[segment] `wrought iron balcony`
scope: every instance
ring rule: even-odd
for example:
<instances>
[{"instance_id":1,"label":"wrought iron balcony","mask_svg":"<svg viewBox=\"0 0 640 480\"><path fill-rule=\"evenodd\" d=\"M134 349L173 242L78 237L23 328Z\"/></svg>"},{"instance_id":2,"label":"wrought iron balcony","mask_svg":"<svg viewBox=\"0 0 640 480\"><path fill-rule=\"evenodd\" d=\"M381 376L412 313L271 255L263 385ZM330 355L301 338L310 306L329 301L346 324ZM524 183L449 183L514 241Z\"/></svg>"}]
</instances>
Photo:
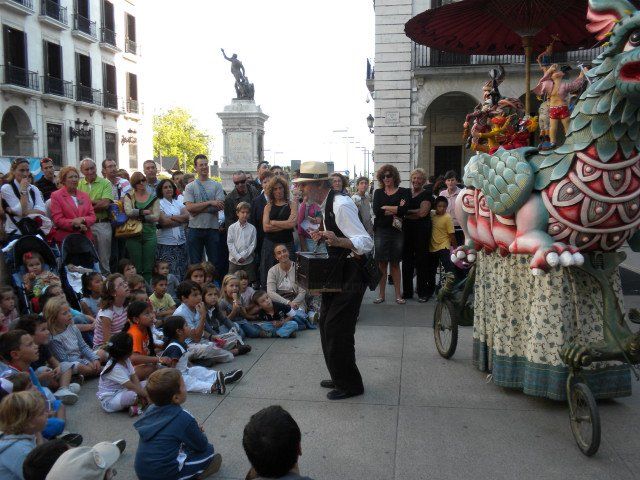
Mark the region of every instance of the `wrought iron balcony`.
<instances>
[{"instance_id":1,"label":"wrought iron balcony","mask_svg":"<svg viewBox=\"0 0 640 480\"><path fill-rule=\"evenodd\" d=\"M119 110L118 103L118 99L117 94L110 93L108 92L104 92L103 95L103 106L109 109L115 110Z\"/></svg>"},{"instance_id":2,"label":"wrought iron balcony","mask_svg":"<svg viewBox=\"0 0 640 480\"><path fill-rule=\"evenodd\" d=\"M67 26L67 8L60 6L57 2L50 0L41 0L41 15L48 17L57 21Z\"/></svg>"},{"instance_id":3,"label":"wrought iron balcony","mask_svg":"<svg viewBox=\"0 0 640 480\"><path fill-rule=\"evenodd\" d=\"M414 69L434 67L475 66L490 65L525 65L525 55L470 55L446 52L429 48L425 46L413 43L413 48L412 65ZM603 48L599 48L578 50L558 53L554 53L551 59L551 63L579 63L583 62L587 63L593 60L602 52Z\"/></svg>"},{"instance_id":4,"label":"wrought iron balcony","mask_svg":"<svg viewBox=\"0 0 640 480\"><path fill-rule=\"evenodd\" d=\"M9 0L8 2L4 2L9 6L11 6L11 4L16 4L16 9L18 9L24 12L25 13L33 13L33 4L32 0ZM26 12L29 11L31 12Z\"/></svg>"},{"instance_id":5,"label":"wrought iron balcony","mask_svg":"<svg viewBox=\"0 0 640 480\"><path fill-rule=\"evenodd\" d=\"M140 106L138 100L131 99L127 99L127 112L129 113L133 113L137 114L140 113Z\"/></svg>"},{"instance_id":6,"label":"wrought iron balcony","mask_svg":"<svg viewBox=\"0 0 640 480\"><path fill-rule=\"evenodd\" d=\"M101 31L101 42L115 47L116 45L116 35L115 31L112 30L102 26Z\"/></svg>"},{"instance_id":7,"label":"wrought iron balcony","mask_svg":"<svg viewBox=\"0 0 640 480\"><path fill-rule=\"evenodd\" d=\"M29 70L11 65L2 66L3 72L3 84L13 85L32 90L39 91L39 80L37 72L29 71Z\"/></svg>"},{"instance_id":8,"label":"wrought iron balcony","mask_svg":"<svg viewBox=\"0 0 640 480\"><path fill-rule=\"evenodd\" d=\"M89 19L79 14L74 14L73 29L87 35L93 39L97 39L96 32L96 22Z\"/></svg>"},{"instance_id":9,"label":"wrought iron balcony","mask_svg":"<svg viewBox=\"0 0 640 480\"><path fill-rule=\"evenodd\" d=\"M138 47L136 42L128 37L126 37L125 40L125 53L130 53L134 55L137 55Z\"/></svg>"},{"instance_id":10,"label":"wrought iron balcony","mask_svg":"<svg viewBox=\"0 0 640 480\"><path fill-rule=\"evenodd\" d=\"M43 90L45 94L55 95L66 98L73 99L73 87L72 82L64 80L49 76L42 77L43 81Z\"/></svg>"},{"instance_id":11,"label":"wrought iron balcony","mask_svg":"<svg viewBox=\"0 0 640 480\"><path fill-rule=\"evenodd\" d=\"M102 104L102 93L100 90L94 89L88 86L82 85L76 85L76 100L82 102L93 104L99 106Z\"/></svg>"}]
</instances>

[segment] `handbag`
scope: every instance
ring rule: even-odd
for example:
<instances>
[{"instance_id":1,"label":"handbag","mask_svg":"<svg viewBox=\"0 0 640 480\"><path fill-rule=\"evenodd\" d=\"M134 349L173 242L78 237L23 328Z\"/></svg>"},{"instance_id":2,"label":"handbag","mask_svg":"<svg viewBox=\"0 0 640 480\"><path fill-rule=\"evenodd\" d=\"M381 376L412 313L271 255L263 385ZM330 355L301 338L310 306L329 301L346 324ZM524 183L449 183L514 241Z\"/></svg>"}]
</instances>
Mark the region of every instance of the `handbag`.
<instances>
[{"instance_id":1,"label":"handbag","mask_svg":"<svg viewBox=\"0 0 640 480\"><path fill-rule=\"evenodd\" d=\"M403 222L402 218L395 216L393 217L392 226L395 228L401 231L402 231L403 226Z\"/></svg>"},{"instance_id":2,"label":"handbag","mask_svg":"<svg viewBox=\"0 0 640 480\"><path fill-rule=\"evenodd\" d=\"M372 254L368 253L363 256L358 263L363 279L364 283L368 286L371 291L375 291L378 286L381 276L381 272Z\"/></svg>"},{"instance_id":3,"label":"handbag","mask_svg":"<svg viewBox=\"0 0 640 480\"><path fill-rule=\"evenodd\" d=\"M142 221L136 219L128 218L124 223L116 227L115 232L115 237L120 238L129 238L140 235L142 232ZM128 193L127 196L133 202L132 198Z\"/></svg>"}]
</instances>

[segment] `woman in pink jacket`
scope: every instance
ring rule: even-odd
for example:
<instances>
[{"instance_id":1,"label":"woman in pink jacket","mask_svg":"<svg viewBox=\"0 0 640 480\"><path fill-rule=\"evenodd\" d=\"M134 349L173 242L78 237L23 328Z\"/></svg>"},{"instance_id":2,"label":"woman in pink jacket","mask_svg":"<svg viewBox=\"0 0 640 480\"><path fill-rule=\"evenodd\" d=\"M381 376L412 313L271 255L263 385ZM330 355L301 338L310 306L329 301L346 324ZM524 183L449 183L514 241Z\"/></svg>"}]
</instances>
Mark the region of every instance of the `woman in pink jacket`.
<instances>
[{"instance_id":1,"label":"woman in pink jacket","mask_svg":"<svg viewBox=\"0 0 640 480\"><path fill-rule=\"evenodd\" d=\"M51 194L50 210L54 226L51 231L50 237L60 245L64 238L71 233L82 233L92 241L92 234L90 228L96 221L95 213L90 198L87 193L78 190L79 172L75 167L69 166L60 169L59 178L60 188Z\"/></svg>"}]
</instances>

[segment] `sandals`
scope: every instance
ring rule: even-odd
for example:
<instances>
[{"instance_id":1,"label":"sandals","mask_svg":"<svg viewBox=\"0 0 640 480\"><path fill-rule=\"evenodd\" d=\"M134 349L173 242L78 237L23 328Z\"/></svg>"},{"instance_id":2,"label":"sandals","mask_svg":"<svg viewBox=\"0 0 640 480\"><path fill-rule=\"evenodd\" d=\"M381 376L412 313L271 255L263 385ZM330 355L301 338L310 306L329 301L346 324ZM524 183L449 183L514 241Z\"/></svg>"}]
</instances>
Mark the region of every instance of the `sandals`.
<instances>
[{"instance_id":1,"label":"sandals","mask_svg":"<svg viewBox=\"0 0 640 480\"><path fill-rule=\"evenodd\" d=\"M386 301L384 300L386 299L379 297L377 298L372 302L375 304L380 304Z\"/></svg>"},{"instance_id":2,"label":"sandals","mask_svg":"<svg viewBox=\"0 0 640 480\"><path fill-rule=\"evenodd\" d=\"M396 298L396 303L400 305L402 305L406 304L406 300L402 298Z\"/></svg>"}]
</instances>

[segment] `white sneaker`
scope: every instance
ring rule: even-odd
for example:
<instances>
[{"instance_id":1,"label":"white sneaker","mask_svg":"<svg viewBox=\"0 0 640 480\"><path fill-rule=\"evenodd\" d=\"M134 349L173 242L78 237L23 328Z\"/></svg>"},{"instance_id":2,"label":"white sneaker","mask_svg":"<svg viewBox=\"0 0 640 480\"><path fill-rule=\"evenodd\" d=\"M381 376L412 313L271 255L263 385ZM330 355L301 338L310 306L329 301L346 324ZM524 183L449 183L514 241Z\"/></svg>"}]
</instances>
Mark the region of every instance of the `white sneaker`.
<instances>
[{"instance_id":1,"label":"white sneaker","mask_svg":"<svg viewBox=\"0 0 640 480\"><path fill-rule=\"evenodd\" d=\"M57 399L61 400L64 405L72 405L76 403L78 399L78 396L67 388L60 388L53 394Z\"/></svg>"},{"instance_id":2,"label":"white sneaker","mask_svg":"<svg viewBox=\"0 0 640 480\"><path fill-rule=\"evenodd\" d=\"M68 385L68 390L77 395L80 392L81 388L80 384L76 383L70 383L69 387Z\"/></svg>"}]
</instances>

